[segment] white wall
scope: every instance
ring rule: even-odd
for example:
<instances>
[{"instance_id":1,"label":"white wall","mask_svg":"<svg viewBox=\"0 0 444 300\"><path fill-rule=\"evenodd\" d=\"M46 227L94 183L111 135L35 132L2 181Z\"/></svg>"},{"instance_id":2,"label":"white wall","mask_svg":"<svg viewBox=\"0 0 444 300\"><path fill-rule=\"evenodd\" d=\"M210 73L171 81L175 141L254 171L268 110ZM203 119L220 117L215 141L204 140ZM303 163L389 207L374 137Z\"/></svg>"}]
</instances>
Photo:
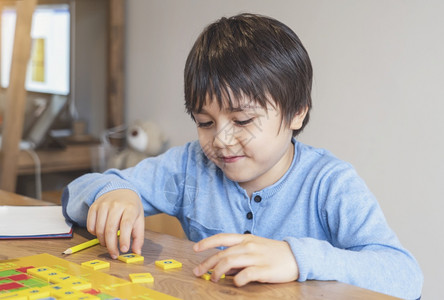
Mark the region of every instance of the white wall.
<instances>
[{"instance_id":1,"label":"white wall","mask_svg":"<svg viewBox=\"0 0 444 300\"><path fill-rule=\"evenodd\" d=\"M444 293L442 281L444 277L444 243L442 215L443 211L444 151L444 56L444 1L384 0L363 1L329 0L302 1L232 0L218 1L128 0L127 5L127 23L126 76L127 120L150 119L158 122L170 137L172 145L179 145L196 137L194 125L184 111L182 78L185 59L193 42L205 25L220 17L247 11L269 15L282 21L294 29L310 53L315 76L313 96L314 106L310 123L300 138L303 142L329 149L339 157L352 163L378 198L390 225L398 234L401 241L417 258L425 274L423 299L440 299Z\"/></svg>"}]
</instances>

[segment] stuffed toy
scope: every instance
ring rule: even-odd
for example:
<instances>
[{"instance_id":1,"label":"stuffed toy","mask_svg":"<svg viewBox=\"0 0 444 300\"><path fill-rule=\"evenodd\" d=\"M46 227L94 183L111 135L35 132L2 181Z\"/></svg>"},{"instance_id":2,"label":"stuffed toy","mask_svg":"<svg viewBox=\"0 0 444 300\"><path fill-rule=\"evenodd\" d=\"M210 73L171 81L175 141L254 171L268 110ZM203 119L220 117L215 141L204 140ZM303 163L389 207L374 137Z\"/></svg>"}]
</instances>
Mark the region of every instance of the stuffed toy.
<instances>
[{"instance_id":1,"label":"stuffed toy","mask_svg":"<svg viewBox=\"0 0 444 300\"><path fill-rule=\"evenodd\" d=\"M155 123L147 121L135 121L128 129L126 133L126 141L127 147L110 158L109 167L113 168L123 169L134 166L142 160L148 157L156 156L166 150L167 140L161 130Z\"/></svg>"}]
</instances>

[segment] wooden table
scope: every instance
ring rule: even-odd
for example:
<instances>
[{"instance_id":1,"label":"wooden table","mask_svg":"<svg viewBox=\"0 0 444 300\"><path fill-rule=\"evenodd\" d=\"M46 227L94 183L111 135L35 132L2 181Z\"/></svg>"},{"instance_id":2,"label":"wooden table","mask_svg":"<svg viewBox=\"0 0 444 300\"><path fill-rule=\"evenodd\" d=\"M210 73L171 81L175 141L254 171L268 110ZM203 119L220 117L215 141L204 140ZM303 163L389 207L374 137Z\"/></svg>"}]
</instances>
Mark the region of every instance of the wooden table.
<instances>
[{"instance_id":1,"label":"wooden table","mask_svg":"<svg viewBox=\"0 0 444 300\"><path fill-rule=\"evenodd\" d=\"M143 284L149 288L183 299L306 299L367 299L398 299L347 284L331 281L320 281L294 282L279 284L270 284L252 283L240 288L235 287L230 276L215 283L193 276L192 269L208 255L217 250L196 254L192 249L193 242L164 234L146 231L142 253L145 258L143 265L137 264L126 264L111 259L105 248L98 245L70 255L62 255L63 251L72 246L93 238L85 229L75 228L73 239L0 240L0 261L13 258L44 253L48 253L78 264L94 259L98 259L111 262L111 267L103 272L128 280L128 274L150 272L155 279L153 284ZM0 191L0 205L50 205L52 204L6 192ZM165 271L155 266L155 260L175 259L183 263L183 268Z\"/></svg>"}]
</instances>

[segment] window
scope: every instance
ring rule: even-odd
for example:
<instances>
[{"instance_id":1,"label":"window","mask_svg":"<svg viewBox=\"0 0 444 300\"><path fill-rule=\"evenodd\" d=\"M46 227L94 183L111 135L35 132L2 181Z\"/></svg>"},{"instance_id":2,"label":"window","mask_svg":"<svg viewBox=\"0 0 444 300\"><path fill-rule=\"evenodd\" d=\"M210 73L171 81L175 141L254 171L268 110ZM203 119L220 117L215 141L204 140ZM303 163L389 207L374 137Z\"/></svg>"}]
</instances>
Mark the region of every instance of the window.
<instances>
[{"instance_id":1,"label":"window","mask_svg":"<svg viewBox=\"0 0 444 300\"><path fill-rule=\"evenodd\" d=\"M62 95L68 95L70 91L70 18L69 5L65 4L58 5L38 5L33 15L31 31L32 45L30 58L27 71L25 87L28 91ZM13 47L16 18L16 12L14 8L4 8L1 17L1 86L4 88L8 87Z\"/></svg>"}]
</instances>

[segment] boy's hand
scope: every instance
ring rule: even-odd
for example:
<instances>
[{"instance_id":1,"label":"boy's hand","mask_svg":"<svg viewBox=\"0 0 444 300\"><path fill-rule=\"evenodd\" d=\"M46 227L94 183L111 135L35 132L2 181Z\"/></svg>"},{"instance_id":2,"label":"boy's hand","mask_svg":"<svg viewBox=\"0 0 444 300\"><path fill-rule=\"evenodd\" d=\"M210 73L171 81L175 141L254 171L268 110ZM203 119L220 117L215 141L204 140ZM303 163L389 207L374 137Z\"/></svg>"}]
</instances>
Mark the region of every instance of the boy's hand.
<instances>
[{"instance_id":1,"label":"boy's hand","mask_svg":"<svg viewBox=\"0 0 444 300\"><path fill-rule=\"evenodd\" d=\"M230 275L239 271L233 278L235 285L240 287L252 281L273 283L294 281L298 278L299 274L297 263L288 243L284 241L278 241L255 236L250 234L218 234L202 240L194 245L193 248L197 253L211 248L223 246L228 248L208 258L196 267L193 271L196 276L200 276L206 273L210 269L214 269L210 279L216 282L224 274Z\"/></svg>"},{"instance_id":2,"label":"boy's hand","mask_svg":"<svg viewBox=\"0 0 444 300\"><path fill-rule=\"evenodd\" d=\"M126 253L129 249L131 237L133 238L132 251L137 254L141 254L141 250L144 242L144 210L140 199L134 191L127 189L122 189L109 192L99 197L91 206L88 213L87 222L87 230L91 233L97 236L102 246L106 246L110 255L115 260L120 254L117 244L117 232L120 228L120 236L119 241L120 247L120 251Z\"/></svg>"}]
</instances>

